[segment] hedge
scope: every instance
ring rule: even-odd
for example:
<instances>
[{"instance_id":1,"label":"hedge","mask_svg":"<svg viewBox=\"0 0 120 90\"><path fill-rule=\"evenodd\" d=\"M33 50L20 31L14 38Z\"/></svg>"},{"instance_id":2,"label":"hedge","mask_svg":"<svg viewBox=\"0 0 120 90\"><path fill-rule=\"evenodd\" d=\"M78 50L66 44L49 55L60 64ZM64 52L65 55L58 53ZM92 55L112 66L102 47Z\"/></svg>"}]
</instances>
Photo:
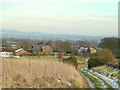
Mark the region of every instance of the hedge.
<instances>
[{"instance_id":1,"label":"hedge","mask_svg":"<svg viewBox=\"0 0 120 90\"><path fill-rule=\"evenodd\" d=\"M100 66L104 65L103 59L95 57L91 57L90 59L89 57L88 63L88 67L89 69L93 67Z\"/></svg>"},{"instance_id":2,"label":"hedge","mask_svg":"<svg viewBox=\"0 0 120 90\"><path fill-rule=\"evenodd\" d=\"M64 62L62 63L67 63L72 65L75 66L76 70L78 65L77 62L77 58L73 56L66 59L61 60Z\"/></svg>"}]
</instances>

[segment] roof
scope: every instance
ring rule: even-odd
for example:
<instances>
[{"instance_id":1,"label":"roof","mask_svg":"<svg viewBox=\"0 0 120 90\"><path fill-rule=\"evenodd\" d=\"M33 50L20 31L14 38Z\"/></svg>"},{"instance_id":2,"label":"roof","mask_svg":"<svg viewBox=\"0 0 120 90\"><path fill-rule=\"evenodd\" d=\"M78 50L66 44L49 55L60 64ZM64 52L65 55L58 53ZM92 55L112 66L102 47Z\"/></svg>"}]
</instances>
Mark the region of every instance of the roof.
<instances>
[{"instance_id":1,"label":"roof","mask_svg":"<svg viewBox=\"0 0 120 90\"><path fill-rule=\"evenodd\" d=\"M40 45L33 45L32 49L33 48L35 50L40 50L42 46Z\"/></svg>"},{"instance_id":2,"label":"roof","mask_svg":"<svg viewBox=\"0 0 120 90\"><path fill-rule=\"evenodd\" d=\"M32 49L33 47L33 50L37 51L35 50L40 50L46 47L46 46L50 46L48 45L42 45L44 46L40 45L33 45Z\"/></svg>"},{"instance_id":3,"label":"roof","mask_svg":"<svg viewBox=\"0 0 120 90\"><path fill-rule=\"evenodd\" d=\"M78 48L82 50L86 49L87 50L89 48L82 47Z\"/></svg>"},{"instance_id":4,"label":"roof","mask_svg":"<svg viewBox=\"0 0 120 90\"><path fill-rule=\"evenodd\" d=\"M15 52L18 52L24 49L22 47L21 49L15 50Z\"/></svg>"},{"instance_id":5,"label":"roof","mask_svg":"<svg viewBox=\"0 0 120 90\"><path fill-rule=\"evenodd\" d=\"M42 49L47 46L48 45L44 45L43 47L42 45Z\"/></svg>"},{"instance_id":6,"label":"roof","mask_svg":"<svg viewBox=\"0 0 120 90\"><path fill-rule=\"evenodd\" d=\"M94 49L98 51L98 49L94 47L88 47Z\"/></svg>"}]
</instances>

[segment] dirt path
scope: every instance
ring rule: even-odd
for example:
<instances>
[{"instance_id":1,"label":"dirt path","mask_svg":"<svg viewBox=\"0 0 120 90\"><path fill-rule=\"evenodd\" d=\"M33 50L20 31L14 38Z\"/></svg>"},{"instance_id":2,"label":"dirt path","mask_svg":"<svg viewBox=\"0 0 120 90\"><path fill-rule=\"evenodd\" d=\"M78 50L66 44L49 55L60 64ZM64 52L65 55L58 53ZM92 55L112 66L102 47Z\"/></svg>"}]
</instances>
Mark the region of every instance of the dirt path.
<instances>
[{"instance_id":1,"label":"dirt path","mask_svg":"<svg viewBox=\"0 0 120 90\"><path fill-rule=\"evenodd\" d=\"M87 81L90 88L96 88L93 82L87 77L79 71L80 73L85 79Z\"/></svg>"},{"instance_id":2,"label":"dirt path","mask_svg":"<svg viewBox=\"0 0 120 90\"><path fill-rule=\"evenodd\" d=\"M94 88L96 88L94 84L91 80L78 70L80 74L84 77L88 84L91 89Z\"/></svg>"}]
</instances>

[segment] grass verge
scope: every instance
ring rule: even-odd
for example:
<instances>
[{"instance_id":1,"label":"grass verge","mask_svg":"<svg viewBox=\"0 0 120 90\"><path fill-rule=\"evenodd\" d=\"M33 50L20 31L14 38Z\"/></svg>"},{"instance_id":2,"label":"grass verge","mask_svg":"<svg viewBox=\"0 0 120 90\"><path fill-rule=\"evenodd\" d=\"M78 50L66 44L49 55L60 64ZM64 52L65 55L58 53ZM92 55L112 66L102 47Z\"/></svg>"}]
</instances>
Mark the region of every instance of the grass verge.
<instances>
[{"instance_id":1,"label":"grass verge","mask_svg":"<svg viewBox=\"0 0 120 90\"><path fill-rule=\"evenodd\" d=\"M90 80L94 83L96 88L101 89L101 83L95 78L87 73L87 72L80 70L84 75L90 78ZM103 81L107 88L111 88L109 89L113 90L112 86L111 86L106 82L102 79L95 75L91 73L91 74L95 76L101 80Z\"/></svg>"}]
</instances>

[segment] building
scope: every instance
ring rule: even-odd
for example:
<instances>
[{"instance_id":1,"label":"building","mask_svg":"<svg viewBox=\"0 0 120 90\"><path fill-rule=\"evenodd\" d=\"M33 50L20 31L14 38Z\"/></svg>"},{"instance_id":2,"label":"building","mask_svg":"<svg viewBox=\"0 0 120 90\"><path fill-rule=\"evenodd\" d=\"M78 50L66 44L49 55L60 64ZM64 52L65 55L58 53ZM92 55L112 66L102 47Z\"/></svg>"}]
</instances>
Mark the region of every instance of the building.
<instances>
[{"instance_id":1,"label":"building","mask_svg":"<svg viewBox=\"0 0 120 90\"><path fill-rule=\"evenodd\" d=\"M32 52L38 51L36 52L41 52L41 47L43 46L39 45L33 45L32 48Z\"/></svg>"},{"instance_id":2,"label":"building","mask_svg":"<svg viewBox=\"0 0 120 90\"><path fill-rule=\"evenodd\" d=\"M5 52L0 52L0 56L3 57L12 57L13 52L12 54L12 52L8 52L4 51Z\"/></svg>"},{"instance_id":3,"label":"building","mask_svg":"<svg viewBox=\"0 0 120 90\"><path fill-rule=\"evenodd\" d=\"M15 51L15 53L16 56L22 56L31 55L31 53L27 51L22 48Z\"/></svg>"},{"instance_id":4,"label":"building","mask_svg":"<svg viewBox=\"0 0 120 90\"><path fill-rule=\"evenodd\" d=\"M78 53L86 51L87 53L88 48L82 47L81 46L78 50Z\"/></svg>"},{"instance_id":5,"label":"building","mask_svg":"<svg viewBox=\"0 0 120 90\"><path fill-rule=\"evenodd\" d=\"M95 54L97 51L98 50L93 47L90 47L89 50L91 54Z\"/></svg>"},{"instance_id":6,"label":"building","mask_svg":"<svg viewBox=\"0 0 120 90\"><path fill-rule=\"evenodd\" d=\"M49 55L53 54L53 48L51 46L47 45L42 45L44 46L40 45L34 45L32 46L33 52L34 53L35 52L40 53L44 55Z\"/></svg>"},{"instance_id":7,"label":"building","mask_svg":"<svg viewBox=\"0 0 120 90\"><path fill-rule=\"evenodd\" d=\"M53 48L48 45L45 45L41 47L41 50L42 54L50 55L53 54Z\"/></svg>"}]
</instances>

